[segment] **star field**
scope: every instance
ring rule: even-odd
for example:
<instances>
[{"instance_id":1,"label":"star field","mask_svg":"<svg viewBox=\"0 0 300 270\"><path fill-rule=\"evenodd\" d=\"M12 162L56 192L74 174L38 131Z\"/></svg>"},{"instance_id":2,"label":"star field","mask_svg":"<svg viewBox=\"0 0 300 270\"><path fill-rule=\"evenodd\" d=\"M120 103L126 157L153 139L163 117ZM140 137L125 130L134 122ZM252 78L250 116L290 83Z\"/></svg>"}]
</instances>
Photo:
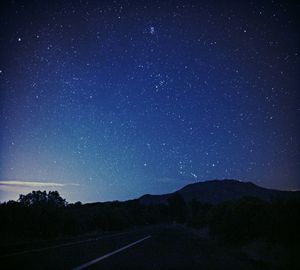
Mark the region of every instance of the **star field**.
<instances>
[{"instance_id":1,"label":"star field","mask_svg":"<svg viewBox=\"0 0 300 270\"><path fill-rule=\"evenodd\" d=\"M98 201L134 198L145 193L167 193L192 182L220 178L233 178L253 182L266 187L284 189L299 189L300 156L299 151L299 35L297 30L299 6L282 1L218 2L176 1L2 1L1 6L1 64L0 68L1 110L0 180L52 182L63 183L62 192L68 200ZM10 198L7 192L0 192L0 200Z\"/></svg>"}]
</instances>

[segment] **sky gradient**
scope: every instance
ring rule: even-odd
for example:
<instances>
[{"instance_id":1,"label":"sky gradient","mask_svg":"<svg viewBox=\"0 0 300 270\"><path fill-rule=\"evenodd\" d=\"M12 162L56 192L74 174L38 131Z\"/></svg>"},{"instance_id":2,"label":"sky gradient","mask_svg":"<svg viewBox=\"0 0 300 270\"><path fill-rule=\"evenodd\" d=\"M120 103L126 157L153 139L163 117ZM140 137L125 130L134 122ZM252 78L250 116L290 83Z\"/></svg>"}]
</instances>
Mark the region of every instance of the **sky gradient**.
<instances>
[{"instance_id":1,"label":"sky gradient","mask_svg":"<svg viewBox=\"0 0 300 270\"><path fill-rule=\"evenodd\" d=\"M0 201L17 198L19 193L36 189L58 189L68 201L92 201L123 200L137 197L145 193L159 194L169 192L196 181L230 178L253 182L265 187L281 189L300 189L299 88L299 5L289 4L285 1L252 1L240 3L236 1L9 1L1 1L0 32L1 41L0 92L1 113L0 118ZM18 181L13 184L6 181Z\"/></svg>"}]
</instances>

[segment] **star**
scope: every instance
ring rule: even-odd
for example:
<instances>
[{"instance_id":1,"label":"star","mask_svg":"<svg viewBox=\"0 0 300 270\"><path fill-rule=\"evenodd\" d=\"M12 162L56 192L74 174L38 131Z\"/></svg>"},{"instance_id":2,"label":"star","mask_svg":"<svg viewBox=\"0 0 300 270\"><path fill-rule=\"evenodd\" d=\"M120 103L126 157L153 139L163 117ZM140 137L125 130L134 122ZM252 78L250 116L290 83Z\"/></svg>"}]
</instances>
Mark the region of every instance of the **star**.
<instances>
[{"instance_id":1,"label":"star","mask_svg":"<svg viewBox=\"0 0 300 270\"><path fill-rule=\"evenodd\" d=\"M167 186L157 183L156 178L181 179L182 186L196 181L220 178L240 178L246 181L260 178L262 185L274 188L287 188L292 185L300 189L298 162L298 134L297 130L299 81L296 72L299 68L295 8L291 1L286 1L283 8L257 3L254 10L252 1L238 5L229 2L227 6L220 6L210 0L205 6L198 1L169 1L138 4L136 0L126 4L91 1L61 1L53 6L49 0L32 5L27 1L14 1L9 8L0 10L3 24L1 35L1 45L5 52L0 69L1 99L0 129L1 133L0 165L0 179L17 178L47 180L58 179L63 183L71 180L80 183L85 189L78 189L76 201L97 201L96 190L100 190L101 200L123 200L150 192L154 194L171 191L178 187L174 181L169 181Z\"/></svg>"},{"instance_id":2,"label":"star","mask_svg":"<svg viewBox=\"0 0 300 270\"><path fill-rule=\"evenodd\" d=\"M197 175L196 174L191 172L190 174L195 178L197 178Z\"/></svg>"},{"instance_id":3,"label":"star","mask_svg":"<svg viewBox=\"0 0 300 270\"><path fill-rule=\"evenodd\" d=\"M153 35L155 34L155 30L154 26L150 26L149 32L152 36Z\"/></svg>"}]
</instances>

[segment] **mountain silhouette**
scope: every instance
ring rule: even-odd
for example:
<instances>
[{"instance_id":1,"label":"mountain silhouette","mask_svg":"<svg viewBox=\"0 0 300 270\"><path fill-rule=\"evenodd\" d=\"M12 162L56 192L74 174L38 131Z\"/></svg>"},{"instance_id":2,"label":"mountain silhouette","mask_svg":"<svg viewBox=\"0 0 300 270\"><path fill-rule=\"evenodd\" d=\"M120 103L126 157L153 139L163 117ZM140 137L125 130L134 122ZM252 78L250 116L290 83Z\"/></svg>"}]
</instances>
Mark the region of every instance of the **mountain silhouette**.
<instances>
[{"instance_id":1,"label":"mountain silhouette","mask_svg":"<svg viewBox=\"0 0 300 270\"><path fill-rule=\"evenodd\" d=\"M263 200L269 201L273 199L280 198L300 198L300 191L283 191L265 188L259 186L251 182L244 182L236 180L228 179L223 180L214 180L190 184L186 186L175 192L161 195L154 195L146 194L139 198L140 203L148 205L151 204L156 204L167 203L167 199L171 196L175 194L180 194L187 203L194 200L204 203L208 203L215 204L230 200L234 200L239 199L243 197L254 197L259 198Z\"/></svg>"}]
</instances>

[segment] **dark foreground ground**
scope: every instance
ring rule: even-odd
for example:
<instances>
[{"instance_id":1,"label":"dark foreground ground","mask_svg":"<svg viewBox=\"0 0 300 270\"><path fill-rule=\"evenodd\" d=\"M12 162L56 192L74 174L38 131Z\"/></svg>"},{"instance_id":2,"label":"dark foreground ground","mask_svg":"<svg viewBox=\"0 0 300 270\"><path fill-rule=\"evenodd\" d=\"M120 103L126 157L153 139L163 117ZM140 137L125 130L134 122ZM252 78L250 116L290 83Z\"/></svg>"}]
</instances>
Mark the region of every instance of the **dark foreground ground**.
<instances>
[{"instance_id":1,"label":"dark foreground ground","mask_svg":"<svg viewBox=\"0 0 300 270\"><path fill-rule=\"evenodd\" d=\"M108 270L121 269L152 269L223 269L293 269L291 261L286 263L290 265L282 265L279 267L270 262L261 260L259 255L255 259L240 249L226 248L219 245L215 242L202 237L194 231L183 226L175 225L162 225L137 229L132 231L74 239L70 240L50 241L13 245L2 247L0 257L1 269L75 269L84 264L102 256L110 253L146 237L151 236L149 238L95 263L83 269L91 270L94 269Z\"/></svg>"}]
</instances>

